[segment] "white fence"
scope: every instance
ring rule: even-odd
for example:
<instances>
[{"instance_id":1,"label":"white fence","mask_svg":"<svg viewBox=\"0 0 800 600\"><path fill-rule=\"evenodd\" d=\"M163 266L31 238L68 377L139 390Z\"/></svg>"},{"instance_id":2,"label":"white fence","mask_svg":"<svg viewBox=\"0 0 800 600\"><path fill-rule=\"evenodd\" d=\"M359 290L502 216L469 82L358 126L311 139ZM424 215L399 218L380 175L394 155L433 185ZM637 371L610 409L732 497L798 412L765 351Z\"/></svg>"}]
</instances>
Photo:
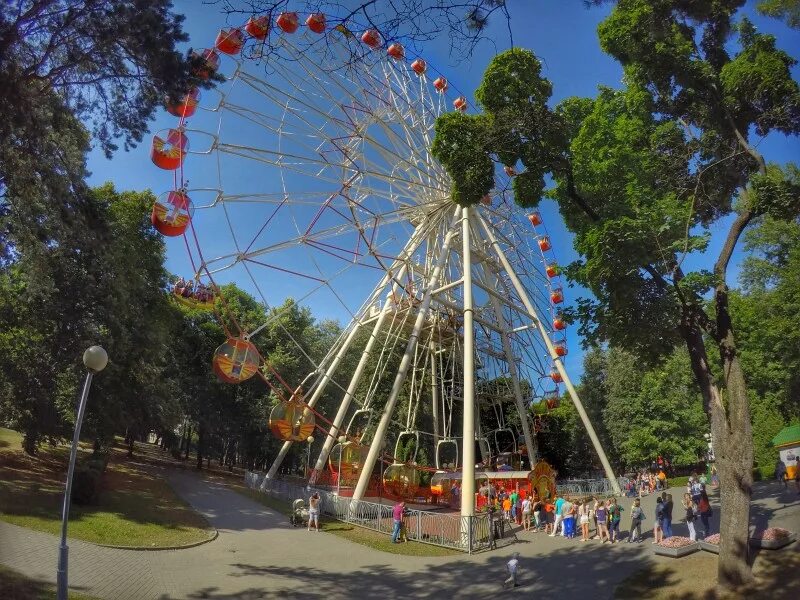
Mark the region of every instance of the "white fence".
<instances>
[{"instance_id":1,"label":"white fence","mask_svg":"<svg viewBox=\"0 0 800 600\"><path fill-rule=\"evenodd\" d=\"M327 491L279 479L266 480L264 474L247 471L245 475L245 484L250 488L287 502L287 507L294 500L300 498L306 500L316 491L321 499L321 513L341 521L390 535L393 528L392 507L372 502L355 500ZM458 514L423 510L407 509L404 519L405 530L408 539L424 543L470 552L487 548L490 544L488 515L483 514L472 517L463 517Z\"/></svg>"},{"instance_id":2,"label":"white fence","mask_svg":"<svg viewBox=\"0 0 800 600\"><path fill-rule=\"evenodd\" d=\"M557 493L562 496L595 496L604 497L616 495L609 480L605 479L578 479L560 480L556 482ZM616 480L622 493L624 494L625 487L629 482L628 478L621 477Z\"/></svg>"}]
</instances>

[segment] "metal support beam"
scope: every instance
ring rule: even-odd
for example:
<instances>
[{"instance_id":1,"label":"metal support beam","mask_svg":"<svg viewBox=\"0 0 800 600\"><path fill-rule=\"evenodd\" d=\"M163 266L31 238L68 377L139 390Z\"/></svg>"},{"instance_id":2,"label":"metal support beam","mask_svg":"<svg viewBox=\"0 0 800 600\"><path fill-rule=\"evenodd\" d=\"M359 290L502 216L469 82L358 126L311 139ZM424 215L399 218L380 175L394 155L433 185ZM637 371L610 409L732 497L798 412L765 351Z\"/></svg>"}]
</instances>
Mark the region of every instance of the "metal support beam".
<instances>
[{"instance_id":1,"label":"metal support beam","mask_svg":"<svg viewBox=\"0 0 800 600\"><path fill-rule=\"evenodd\" d=\"M353 373L346 391L326 437L324 444L316 461L310 484L315 483L318 474L324 467L330 453L340 434L343 422L364 372L381 329L390 310L392 303L387 299L384 303L360 358L358 365ZM395 290L393 285L391 294Z\"/></svg>"},{"instance_id":2,"label":"metal support beam","mask_svg":"<svg viewBox=\"0 0 800 600\"><path fill-rule=\"evenodd\" d=\"M557 370L561 375L571 399L591 440L615 494L620 496L621 492L619 485L597 435L560 358L556 353L548 332L542 322L538 317L525 289L507 258L491 228L487 225L480 215L476 215L482 230L508 275L513 286L529 313L534 316L535 323Z\"/></svg>"},{"instance_id":3,"label":"metal support beam","mask_svg":"<svg viewBox=\"0 0 800 600\"><path fill-rule=\"evenodd\" d=\"M406 378L417 341L428 314L432 297L432 292L438 284L445 264L448 258L450 246L455 232L455 228L463 210L458 207L445 237L442 247L419 309L412 332L410 336L393 385L377 427L353 495L353 500L362 500L366 491L369 480L383 446L385 437L398 397Z\"/></svg>"},{"instance_id":4,"label":"metal support beam","mask_svg":"<svg viewBox=\"0 0 800 600\"><path fill-rule=\"evenodd\" d=\"M436 353L436 348L432 339L429 343L429 356L431 372L431 393L434 447L436 448L440 439L439 432L439 405L437 368Z\"/></svg>"},{"instance_id":5,"label":"metal support beam","mask_svg":"<svg viewBox=\"0 0 800 600\"><path fill-rule=\"evenodd\" d=\"M331 380L335 372L363 323L362 319L388 283L394 281L393 289L399 285L399 281L404 275L408 265L404 261L413 254L424 238L423 231L418 227L414 232L397 258L373 290L368 299L350 323L351 330L331 363L323 373L321 379L315 382L316 386L311 397L308 401L306 410L313 408ZM262 485L275 476L292 445L293 441L285 441L269 470ZM391 271L400 265L400 270L396 276Z\"/></svg>"},{"instance_id":6,"label":"metal support beam","mask_svg":"<svg viewBox=\"0 0 800 600\"><path fill-rule=\"evenodd\" d=\"M475 393L474 336L471 249L470 244L470 208L462 210L462 258L464 286L463 291L463 329L464 333L463 352L463 419L462 432L463 444L461 506L461 517L473 517L475 506ZM472 519L468 518L465 522L469 525Z\"/></svg>"}]
</instances>

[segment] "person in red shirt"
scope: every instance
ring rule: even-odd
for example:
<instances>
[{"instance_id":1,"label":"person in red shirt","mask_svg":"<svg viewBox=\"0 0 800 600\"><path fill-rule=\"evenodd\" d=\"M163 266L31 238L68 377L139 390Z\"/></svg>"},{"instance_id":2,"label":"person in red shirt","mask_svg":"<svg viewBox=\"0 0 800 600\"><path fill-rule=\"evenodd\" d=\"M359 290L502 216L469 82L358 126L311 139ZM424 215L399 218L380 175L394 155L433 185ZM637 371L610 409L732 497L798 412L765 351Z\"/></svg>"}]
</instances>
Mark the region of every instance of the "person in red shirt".
<instances>
[{"instance_id":1,"label":"person in red shirt","mask_svg":"<svg viewBox=\"0 0 800 600\"><path fill-rule=\"evenodd\" d=\"M393 510L393 530L391 538L392 543L399 543L399 539L402 525L403 514L405 509L405 502L401 501L394 505Z\"/></svg>"}]
</instances>

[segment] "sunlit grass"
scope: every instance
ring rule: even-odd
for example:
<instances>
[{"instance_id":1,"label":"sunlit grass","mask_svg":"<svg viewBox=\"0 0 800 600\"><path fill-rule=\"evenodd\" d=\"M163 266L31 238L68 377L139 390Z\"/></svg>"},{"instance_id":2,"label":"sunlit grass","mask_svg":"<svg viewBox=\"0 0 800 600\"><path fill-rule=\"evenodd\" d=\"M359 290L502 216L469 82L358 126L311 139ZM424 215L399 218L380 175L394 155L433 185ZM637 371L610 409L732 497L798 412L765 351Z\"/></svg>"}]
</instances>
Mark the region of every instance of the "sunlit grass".
<instances>
[{"instance_id":1,"label":"sunlit grass","mask_svg":"<svg viewBox=\"0 0 800 600\"><path fill-rule=\"evenodd\" d=\"M125 461L124 451L115 451L103 478L102 489L98 503L92 506L72 505L69 527L69 537L101 544L128 546L167 547L193 543L207 539L211 533L207 521L181 500L164 480ZM9 442L8 446L0 445L0 520L56 535L60 534L60 520L67 460L67 448L42 448L38 457L30 457L24 454L19 445L19 434L0 428L0 439Z\"/></svg>"}]
</instances>

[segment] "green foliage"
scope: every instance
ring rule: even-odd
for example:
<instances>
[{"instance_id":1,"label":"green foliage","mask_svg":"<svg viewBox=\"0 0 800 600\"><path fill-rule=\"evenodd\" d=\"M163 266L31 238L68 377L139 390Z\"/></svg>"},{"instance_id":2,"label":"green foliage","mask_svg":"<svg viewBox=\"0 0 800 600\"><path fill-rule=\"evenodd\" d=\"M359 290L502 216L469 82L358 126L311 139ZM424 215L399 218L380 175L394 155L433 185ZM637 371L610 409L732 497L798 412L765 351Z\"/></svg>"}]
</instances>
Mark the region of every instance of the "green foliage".
<instances>
[{"instance_id":1,"label":"green foliage","mask_svg":"<svg viewBox=\"0 0 800 600\"><path fill-rule=\"evenodd\" d=\"M705 444L703 434L708 432L708 425L703 411L702 400L693 380L686 351L678 350L661 365L645 371L631 354L618 350L609 352L607 381L608 389L608 404L605 414L606 426L626 465L633 466L648 464L658 455L665 456L675 465L693 465L704 455Z\"/></svg>"},{"instance_id":2,"label":"green foliage","mask_svg":"<svg viewBox=\"0 0 800 600\"><path fill-rule=\"evenodd\" d=\"M541 63L529 50L513 49L496 55L490 64L476 93L476 99L486 114L478 116L468 116L458 113L449 113L437 118L432 153L444 166L453 181L452 193L454 201L465 206L477 203L494 186L495 176L494 158L504 165L513 166L520 162L526 169L513 180L514 199L520 206L531 207L537 205L544 189L544 175L559 162L559 150L552 149L563 139L558 128L562 120L548 108L546 103L552 94L552 87L549 81L541 77Z\"/></svg>"},{"instance_id":3,"label":"green foliage","mask_svg":"<svg viewBox=\"0 0 800 600\"><path fill-rule=\"evenodd\" d=\"M747 198L753 211L759 215L767 214L774 218L789 221L800 216L800 169L791 162L784 168L778 165L772 164L768 165L766 174L756 174L751 179L751 187L748 192Z\"/></svg>"},{"instance_id":4,"label":"green foliage","mask_svg":"<svg viewBox=\"0 0 800 600\"><path fill-rule=\"evenodd\" d=\"M148 123L167 95L179 96L192 85L210 86L190 74L191 62L176 51L174 46L188 39L181 26L184 16L174 14L169 0L120 0L113 2L102 0L47 0L36 2L26 1L7 6L0 16L0 29L3 33L0 45L0 78L5 83L0 91L1 112L15 129L29 124L38 126L36 106L53 93L65 103L69 112L84 121L92 123L95 136L107 153L116 149L115 138L123 137L126 148L141 141Z\"/></svg>"},{"instance_id":5,"label":"green foliage","mask_svg":"<svg viewBox=\"0 0 800 600\"><path fill-rule=\"evenodd\" d=\"M76 465L73 478L72 497L72 501L77 505L87 505L94 504L98 501L103 470L98 468L99 465L87 462L83 462Z\"/></svg>"},{"instance_id":6,"label":"green foliage","mask_svg":"<svg viewBox=\"0 0 800 600\"><path fill-rule=\"evenodd\" d=\"M486 119L482 117L469 116L459 112L445 114L437 120L435 127L436 136L431 148L432 153L445 167L453 179L452 198L454 202L462 206L470 206L478 203L482 197L490 192L494 179L494 165L485 152L481 151L486 145Z\"/></svg>"},{"instance_id":7,"label":"green foliage","mask_svg":"<svg viewBox=\"0 0 800 600\"><path fill-rule=\"evenodd\" d=\"M800 29L800 0L760 0L757 6L757 10L762 14L783 20L790 27L796 29Z\"/></svg>"}]
</instances>

